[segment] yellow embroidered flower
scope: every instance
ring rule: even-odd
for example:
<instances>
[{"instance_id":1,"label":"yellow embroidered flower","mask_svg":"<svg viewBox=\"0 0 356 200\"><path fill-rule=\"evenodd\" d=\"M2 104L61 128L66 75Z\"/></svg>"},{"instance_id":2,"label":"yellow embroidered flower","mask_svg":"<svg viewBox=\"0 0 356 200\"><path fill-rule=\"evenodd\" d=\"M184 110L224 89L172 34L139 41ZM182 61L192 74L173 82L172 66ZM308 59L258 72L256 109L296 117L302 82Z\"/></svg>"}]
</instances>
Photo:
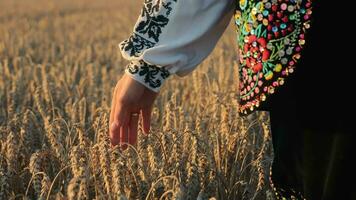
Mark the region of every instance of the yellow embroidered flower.
<instances>
[{"instance_id":1,"label":"yellow embroidered flower","mask_svg":"<svg viewBox=\"0 0 356 200\"><path fill-rule=\"evenodd\" d=\"M250 13L249 20L251 23L255 23L257 19L256 15L255 15L252 13Z\"/></svg>"},{"instance_id":2,"label":"yellow embroidered flower","mask_svg":"<svg viewBox=\"0 0 356 200\"><path fill-rule=\"evenodd\" d=\"M275 72L280 72L282 69L282 65L281 64L277 64L274 69Z\"/></svg>"},{"instance_id":3,"label":"yellow embroidered flower","mask_svg":"<svg viewBox=\"0 0 356 200\"><path fill-rule=\"evenodd\" d=\"M236 11L235 16L234 14L235 20L240 20L241 18L241 12L240 11Z\"/></svg>"},{"instance_id":4,"label":"yellow embroidered flower","mask_svg":"<svg viewBox=\"0 0 356 200\"><path fill-rule=\"evenodd\" d=\"M263 19L262 22L264 26L267 26L269 23L267 19Z\"/></svg>"},{"instance_id":5,"label":"yellow embroidered flower","mask_svg":"<svg viewBox=\"0 0 356 200\"><path fill-rule=\"evenodd\" d=\"M248 0L240 0L239 3L241 9L244 10L246 8Z\"/></svg>"},{"instance_id":6,"label":"yellow embroidered flower","mask_svg":"<svg viewBox=\"0 0 356 200\"><path fill-rule=\"evenodd\" d=\"M305 40L301 39L300 41L299 39L299 44L302 45L306 44L305 43Z\"/></svg>"},{"instance_id":7,"label":"yellow embroidered flower","mask_svg":"<svg viewBox=\"0 0 356 200\"><path fill-rule=\"evenodd\" d=\"M279 85L284 85L284 78L280 78L282 77L278 78L278 81Z\"/></svg>"},{"instance_id":8,"label":"yellow embroidered flower","mask_svg":"<svg viewBox=\"0 0 356 200\"><path fill-rule=\"evenodd\" d=\"M269 71L265 76L265 79L268 80L272 79L273 77L273 72Z\"/></svg>"},{"instance_id":9,"label":"yellow embroidered flower","mask_svg":"<svg viewBox=\"0 0 356 200\"><path fill-rule=\"evenodd\" d=\"M264 4L261 2L260 2L256 4L255 8L256 8L258 13L262 13L264 10Z\"/></svg>"},{"instance_id":10,"label":"yellow embroidered flower","mask_svg":"<svg viewBox=\"0 0 356 200\"><path fill-rule=\"evenodd\" d=\"M242 21L241 11L240 13L240 11L236 11L235 16L234 14L235 21L237 25L241 25Z\"/></svg>"},{"instance_id":11,"label":"yellow embroidered flower","mask_svg":"<svg viewBox=\"0 0 356 200\"><path fill-rule=\"evenodd\" d=\"M251 30L251 24L250 24L246 22L244 25L244 27L245 31L249 33Z\"/></svg>"},{"instance_id":12,"label":"yellow embroidered flower","mask_svg":"<svg viewBox=\"0 0 356 200\"><path fill-rule=\"evenodd\" d=\"M263 93L260 97L261 102L262 101L266 101L266 95L264 94Z\"/></svg>"},{"instance_id":13,"label":"yellow embroidered flower","mask_svg":"<svg viewBox=\"0 0 356 200\"><path fill-rule=\"evenodd\" d=\"M258 10L256 7L253 7L251 13L252 15L256 15Z\"/></svg>"}]
</instances>

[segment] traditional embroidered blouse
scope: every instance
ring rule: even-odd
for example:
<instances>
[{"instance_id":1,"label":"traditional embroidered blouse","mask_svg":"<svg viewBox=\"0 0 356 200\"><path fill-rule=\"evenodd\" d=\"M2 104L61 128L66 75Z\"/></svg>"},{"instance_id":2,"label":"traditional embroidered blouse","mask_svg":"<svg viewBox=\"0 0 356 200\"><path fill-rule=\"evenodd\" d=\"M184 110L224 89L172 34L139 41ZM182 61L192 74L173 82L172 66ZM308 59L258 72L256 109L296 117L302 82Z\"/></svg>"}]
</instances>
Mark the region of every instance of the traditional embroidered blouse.
<instances>
[{"instance_id":1,"label":"traditional embroidered blouse","mask_svg":"<svg viewBox=\"0 0 356 200\"><path fill-rule=\"evenodd\" d=\"M173 74L180 76L186 76L196 68L211 52L234 15L238 37L237 45L239 54L240 66L239 65L240 81L239 87L240 93L240 114L248 114L260 106L261 102L265 101L269 95L274 93L277 87L284 84L286 77L295 70L295 66L301 55L302 48L305 43L305 32L310 26L309 22L312 11L311 0L145 0L142 10L131 35L118 45L124 58L131 62L124 70L127 74L153 91L157 93L165 80Z\"/></svg>"}]
</instances>

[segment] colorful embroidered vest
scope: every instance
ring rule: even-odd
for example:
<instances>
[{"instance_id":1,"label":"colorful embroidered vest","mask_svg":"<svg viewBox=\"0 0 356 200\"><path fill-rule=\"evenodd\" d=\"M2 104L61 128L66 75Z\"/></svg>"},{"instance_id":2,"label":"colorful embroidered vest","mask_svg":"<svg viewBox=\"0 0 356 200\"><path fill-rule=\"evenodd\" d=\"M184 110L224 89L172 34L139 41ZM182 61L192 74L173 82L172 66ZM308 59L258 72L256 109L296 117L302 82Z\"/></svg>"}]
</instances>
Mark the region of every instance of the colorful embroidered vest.
<instances>
[{"instance_id":1,"label":"colorful embroidered vest","mask_svg":"<svg viewBox=\"0 0 356 200\"><path fill-rule=\"evenodd\" d=\"M307 30L310 26L310 20L312 12L312 0L238 0L235 16L235 22L237 26L238 34L239 60L240 59L239 73L240 79L239 88L240 94L240 106L239 110L241 114L249 114L257 108L267 99L269 95L273 94L278 87L284 84L287 76L294 72L297 63L301 56L302 49L305 42L305 35Z\"/></svg>"}]
</instances>

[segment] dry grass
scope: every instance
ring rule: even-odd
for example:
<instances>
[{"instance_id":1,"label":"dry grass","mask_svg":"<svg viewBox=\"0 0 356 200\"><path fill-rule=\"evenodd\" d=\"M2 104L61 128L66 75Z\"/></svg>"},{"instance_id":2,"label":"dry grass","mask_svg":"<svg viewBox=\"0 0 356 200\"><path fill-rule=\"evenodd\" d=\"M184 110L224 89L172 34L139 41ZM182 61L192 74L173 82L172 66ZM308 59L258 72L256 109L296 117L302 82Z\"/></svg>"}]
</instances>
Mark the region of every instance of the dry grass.
<instances>
[{"instance_id":1,"label":"dry grass","mask_svg":"<svg viewBox=\"0 0 356 200\"><path fill-rule=\"evenodd\" d=\"M256 114L249 120L239 118L237 111L237 76L235 36L232 24L219 43L213 54L191 74L185 78L173 77L165 84L155 104L152 125L152 133L145 137L140 133L137 145L124 152L109 148L109 141L107 136L110 102L113 86L122 73L127 61L123 60L118 53L117 44L129 35L141 7L141 1L107 0L52 1L38 0L2 0L0 6L0 199L185 199L272 199L268 181L269 169L272 156L268 117L265 113Z\"/></svg>"}]
</instances>

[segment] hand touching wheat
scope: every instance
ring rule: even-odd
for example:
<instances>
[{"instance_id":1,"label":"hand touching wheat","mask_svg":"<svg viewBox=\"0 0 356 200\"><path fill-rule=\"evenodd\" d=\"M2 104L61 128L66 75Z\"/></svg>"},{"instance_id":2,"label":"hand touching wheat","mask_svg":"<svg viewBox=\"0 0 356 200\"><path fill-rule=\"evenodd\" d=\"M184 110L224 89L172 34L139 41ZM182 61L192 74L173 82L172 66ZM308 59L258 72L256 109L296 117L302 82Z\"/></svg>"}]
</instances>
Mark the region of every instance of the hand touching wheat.
<instances>
[{"instance_id":1,"label":"hand touching wheat","mask_svg":"<svg viewBox=\"0 0 356 200\"><path fill-rule=\"evenodd\" d=\"M125 74L117 83L114 91L111 108L109 128L110 139L113 146L120 144L123 150L127 148L126 142L127 143L134 145L137 139L137 133L139 117L141 114L143 122L143 128L145 133L148 134L150 127L151 113L154 101L158 94L148 89L141 84L130 77L129 75ZM138 115L133 114L138 112Z\"/></svg>"}]
</instances>

